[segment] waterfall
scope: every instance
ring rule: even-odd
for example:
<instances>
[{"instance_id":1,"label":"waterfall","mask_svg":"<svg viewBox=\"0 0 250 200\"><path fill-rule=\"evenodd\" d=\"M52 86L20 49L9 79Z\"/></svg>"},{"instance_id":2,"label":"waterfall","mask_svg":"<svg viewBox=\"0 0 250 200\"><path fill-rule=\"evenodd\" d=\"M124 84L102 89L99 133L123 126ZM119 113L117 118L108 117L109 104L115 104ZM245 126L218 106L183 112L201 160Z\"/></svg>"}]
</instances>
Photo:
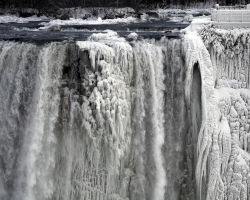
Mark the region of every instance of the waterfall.
<instances>
[{"instance_id":1,"label":"waterfall","mask_svg":"<svg viewBox=\"0 0 250 200\"><path fill-rule=\"evenodd\" d=\"M1 174L2 178L1 189L1 199L39 199L52 197L53 189L53 183L52 176L55 163L55 156L54 158L56 139L53 131L58 115L58 110L59 94L58 90L59 82L58 78L61 73L61 66L63 63L66 49L64 45L60 45L52 44L41 47L30 44L6 43L1 43L1 68L1 116Z\"/></svg>"},{"instance_id":2,"label":"waterfall","mask_svg":"<svg viewBox=\"0 0 250 200\"><path fill-rule=\"evenodd\" d=\"M150 179L155 179L154 187L149 189L153 192L152 193L149 199L157 199L162 200L164 199L164 195L166 183L166 177L165 170L163 166L163 162L162 147L164 143L164 112L163 114L164 106L164 87L163 58L163 46L159 46L146 42L139 42L135 44L134 51L135 60L138 72L136 72L137 89L146 93L146 97L139 99L144 103L143 107L148 106L148 108L144 108L147 116L147 120L144 115L139 116L140 120L146 120L145 126L142 131L146 133L146 137L145 142L148 146L145 147L146 152L148 152L147 163L150 166L146 168L146 173L145 175L150 177ZM140 108L135 112L140 112ZM140 134L141 130L136 134ZM136 124L136 119L134 119Z\"/></svg>"},{"instance_id":3,"label":"waterfall","mask_svg":"<svg viewBox=\"0 0 250 200\"><path fill-rule=\"evenodd\" d=\"M163 39L159 41L147 40L129 42L111 32L106 35L95 34L87 41L81 41L74 43L52 43L44 45L37 45L29 43L1 42L0 60L1 78L1 135L1 159L0 172L2 176L0 194L2 199L73 199L167 199L171 190L173 196L179 196L181 190L176 187L176 182L182 177L181 173L184 164L184 139L178 135L180 141L176 141L171 135L181 132L184 136L185 129L175 130L169 127L169 134L170 138L166 137L168 119L171 120L171 116L166 116L167 111L173 103L174 87L177 83L165 90L168 76L167 70L172 70L176 75L171 81L178 80L180 71L183 76L180 39L174 40ZM174 161L174 152L179 152L180 156ZM168 174L165 170L170 170L176 164L176 169ZM175 123L184 119L178 116ZM182 99L182 111L186 109ZM168 154L167 149L171 149L172 153ZM168 144L171 139L174 145ZM184 81L182 76L179 84ZM178 60L173 57L178 54ZM184 94L182 89L179 94Z\"/></svg>"},{"instance_id":4,"label":"waterfall","mask_svg":"<svg viewBox=\"0 0 250 200\"><path fill-rule=\"evenodd\" d=\"M0 199L10 200L153 200L196 199L248 199L250 187L249 174L250 159L249 130L249 72L248 68L249 58L249 34L242 32L219 32L211 27L205 27L197 34L189 33L178 39L144 39L128 41L112 32L93 34L87 41L67 42L53 42L41 45L29 43L7 42L0 42L0 177Z\"/></svg>"}]
</instances>

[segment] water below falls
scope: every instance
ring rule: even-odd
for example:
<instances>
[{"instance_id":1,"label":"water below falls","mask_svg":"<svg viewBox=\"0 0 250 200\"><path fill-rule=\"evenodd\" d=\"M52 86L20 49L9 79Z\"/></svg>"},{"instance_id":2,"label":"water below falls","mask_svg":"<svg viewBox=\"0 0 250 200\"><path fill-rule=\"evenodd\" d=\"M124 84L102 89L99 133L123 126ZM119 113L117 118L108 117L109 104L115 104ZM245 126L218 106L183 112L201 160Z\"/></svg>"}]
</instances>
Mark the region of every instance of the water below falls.
<instances>
[{"instance_id":1,"label":"water below falls","mask_svg":"<svg viewBox=\"0 0 250 200\"><path fill-rule=\"evenodd\" d=\"M249 83L236 73L234 77L225 70L224 60L216 56L216 48L206 48L204 38L188 34L179 39L144 39L130 42L111 33L91 36L88 41L66 42L54 42L43 44L22 43L5 41L0 43L0 194L0 200L152 200L203 199L239 199L246 200L250 197L249 143L248 105L250 97ZM243 85L239 87L233 87L237 83ZM237 58L231 57L232 62Z\"/></svg>"}]
</instances>

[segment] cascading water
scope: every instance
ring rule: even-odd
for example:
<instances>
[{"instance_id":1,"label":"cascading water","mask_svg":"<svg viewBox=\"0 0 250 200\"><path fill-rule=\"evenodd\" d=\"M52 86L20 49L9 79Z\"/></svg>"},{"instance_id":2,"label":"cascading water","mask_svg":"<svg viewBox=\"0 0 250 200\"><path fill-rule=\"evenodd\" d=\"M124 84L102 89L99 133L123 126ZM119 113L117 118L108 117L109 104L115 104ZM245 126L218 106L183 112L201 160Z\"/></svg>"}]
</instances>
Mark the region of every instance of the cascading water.
<instances>
[{"instance_id":1,"label":"cascading water","mask_svg":"<svg viewBox=\"0 0 250 200\"><path fill-rule=\"evenodd\" d=\"M53 180L51 178L55 164L55 152L56 138L53 133L54 125L58 117L59 90L58 90L61 67L64 61L66 46L53 44L41 47L30 44L6 43L1 43L1 102L1 149L1 199L40 199L50 197L53 192Z\"/></svg>"},{"instance_id":2,"label":"cascading water","mask_svg":"<svg viewBox=\"0 0 250 200\"><path fill-rule=\"evenodd\" d=\"M127 41L113 32L94 34L86 41L55 43L40 45L28 43L0 42L0 128L1 132L0 145L0 199L10 200L129 200L220 199L248 199L250 187L249 176L249 126L248 122L249 86L248 65L249 61L248 36L243 33L225 43L219 38L224 38L226 33L218 33L210 27L200 30L200 37L192 33L186 34L182 39L140 40ZM230 51L231 46L236 47L236 51Z\"/></svg>"},{"instance_id":3,"label":"cascading water","mask_svg":"<svg viewBox=\"0 0 250 200\"><path fill-rule=\"evenodd\" d=\"M142 105L142 108L147 116L138 116L141 121L145 121L145 125L139 130L137 134L144 133L144 142L146 146L144 147L146 155L144 163L148 166L145 166L145 171L144 177L153 183L152 187L149 182L144 184L150 184L144 189L149 199L164 199L164 194L166 182L166 178L165 171L163 165L162 151L161 148L164 143L164 130L163 123L164 125L163 102L163 95L164 87L163 83L164 79L163 68L163 57L162 53L163 47L145 42L140 42L134 45L134 49L135 63L136 69L139 73L136 76L136 89L144 92L143 98L138 99L145 105ZM141 145L143 141L138 141L137 145ZM135 111L140 113L141 108ZM133 119L136 125L137 118Z\"/></svg>"}]
</instances>

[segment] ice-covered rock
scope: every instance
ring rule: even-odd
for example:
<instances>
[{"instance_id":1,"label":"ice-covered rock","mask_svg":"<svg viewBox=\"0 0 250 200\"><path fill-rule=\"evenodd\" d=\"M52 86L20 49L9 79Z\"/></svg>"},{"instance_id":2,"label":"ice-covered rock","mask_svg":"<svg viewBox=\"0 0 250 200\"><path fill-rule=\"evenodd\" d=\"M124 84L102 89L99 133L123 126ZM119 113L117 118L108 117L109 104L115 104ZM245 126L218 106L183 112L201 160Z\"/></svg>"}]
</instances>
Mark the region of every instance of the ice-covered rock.
<instances>
[{"instance_id":1,"label":"ice-covered rock","mask_svg":"<svg viewBox=\"0 0 250 200\"><path fill-rule=\"evenodd\" d=\"M138 38L138 34L134 32L132 32L126 37L129 39L136 40Z\"/></svg>"}]
</instances>

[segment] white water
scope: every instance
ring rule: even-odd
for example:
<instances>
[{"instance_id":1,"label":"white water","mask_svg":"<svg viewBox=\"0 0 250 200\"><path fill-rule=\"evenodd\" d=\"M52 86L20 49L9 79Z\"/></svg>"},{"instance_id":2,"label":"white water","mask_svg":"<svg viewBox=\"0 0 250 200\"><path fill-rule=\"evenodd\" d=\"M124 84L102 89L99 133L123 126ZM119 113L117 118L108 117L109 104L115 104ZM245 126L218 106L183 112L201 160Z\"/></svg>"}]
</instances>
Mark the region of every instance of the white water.
<instances>
[{"instance_id":1,"label":"white water","mask_svg":"<svg viewBox=\"0 0 250 200\"><path fill-rule=\"evenodd\" d=\"M33 45L9 43L10 44L2 44L1 56L4 56L1 65L2 76L1 81L2 112L1 121L1 125L3 129L1 141L2 145L2 158L5 181L4 185L1 189L3 199L36 199L50 198L53 193L53 181L51 177L55 163L54 158L56 140L53 131L58 114L59 93L58 92L59 81L57 77L61 74L60 67L64 59L65 51L65 47L57 46L53 44L40 48ZM8 190L16 191L8 194ZM57 56L58 60L54 60L55 56ZM6 155L10 155L9 159Z\"/></svg>"},{"instance_id":2,"label":"white water","mask_svg":"<svg viewBox=\"0 0 250 200\"><path fill-rule=\"evenodd\" d=\"M141 79L139 79L137 84L141 87L147 84L147 92L149 92L152 97L150 100L151 108L150 113L150 117L152 121L151 133L150 134L152 138L151 144L153 147L153 156L155 164L155 172L156 170L155 179L155 184L152 195L152 199L164 200L164 195L166 183L166 177L165 170L163 166L163 162L162 147L164 143L164 115L163 110L164 102L163 95L164 87L163 80L164 82L163 63L163 57L162 53L163 49L163 46L155 46L155 44L150 44L146 42L138 42L135 46L135 58L141 68L138 68L138 71L143 70L140 74L144 73L144 76L148 76L148 80L144 83L140 83ZM142 99L143 102L147 101L146 99ZM143 115L139 117L142 118L146 117ZM139 54L139 52L143 52L143 54Z\"/></svg>"}]
</instances>

